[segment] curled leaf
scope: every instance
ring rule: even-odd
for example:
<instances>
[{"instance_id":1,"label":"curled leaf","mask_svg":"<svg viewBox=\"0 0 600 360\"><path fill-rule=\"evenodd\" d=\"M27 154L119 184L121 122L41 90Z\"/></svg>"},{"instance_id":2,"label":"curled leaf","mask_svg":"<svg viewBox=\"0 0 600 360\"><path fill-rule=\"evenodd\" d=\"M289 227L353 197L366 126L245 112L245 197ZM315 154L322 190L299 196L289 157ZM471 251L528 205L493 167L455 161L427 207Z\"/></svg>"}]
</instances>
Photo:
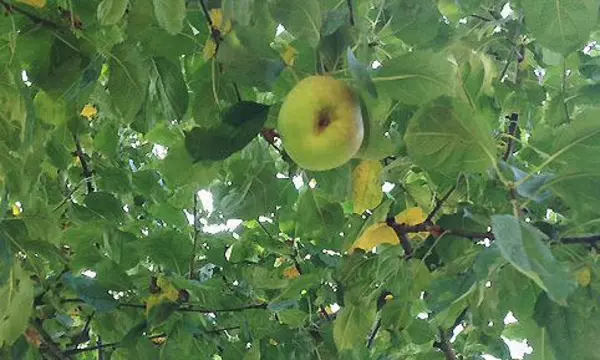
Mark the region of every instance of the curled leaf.
<instances>
[{"instance_id":1,"label":"curled leaf","mask_svg":"<svg viewBox=\"0 0 600 360\"><path fill-rule=\"evenodd\" d=\"M353 187L352 196L354 207L354 212L361 215L365 210L375 208L382 201L383 197L381 179L381 175L383 168L382 164L378 161L372 160L363 160L354 170L352 176L352 189Z\"/></svg>"}]
</instances>

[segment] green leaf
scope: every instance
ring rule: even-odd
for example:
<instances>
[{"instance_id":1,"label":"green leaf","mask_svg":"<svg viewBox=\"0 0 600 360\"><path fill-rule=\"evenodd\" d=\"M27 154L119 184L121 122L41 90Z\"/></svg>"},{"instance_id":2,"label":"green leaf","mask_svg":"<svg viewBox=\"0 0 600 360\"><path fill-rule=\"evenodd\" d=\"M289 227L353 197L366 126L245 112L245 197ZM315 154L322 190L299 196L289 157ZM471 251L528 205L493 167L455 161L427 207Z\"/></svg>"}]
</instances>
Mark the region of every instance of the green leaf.
<instances>
[{"instance_id":1,"label":"green leaf","mask_svg":"<svg viewBox=\"0 0 600 360\"><path fill-rule=\"evenodd\" d=\"M65 103L62 99L57 100L51 97L41 89L36 95L33 102L34 104L37 116L45 123L57 126L64 124L68 119L70 114Z\"/></svg>"},{"instance_id":2,"label":"green leaf","mask_svg":"<svg viewBox=\"0 0 600 360\"><path fill-rule=\"evenodd\" d=\"M117 23L124 15L128 5L128 0L104 0L98 5L97 14L98 20L101 25L113 25Z\"/></svg>"},{"instance_id":3,"label":"green leaf","mask_svg":"<svg viewBox=\"0 0 600 360\"><path fill-rule=\"evenodd\" d=\"M153 0L154 12L160 26L166 30L169 34L175 35L183 30L183 22L186 16L186 4L185 0Z\"/></svg>"},{"instance_id":4,"label":"green leaf","mask_svg":"<svg viewBox=\"0 0 600 360\"><path fill-rule=\"evenodd\" d=\"M368 71L364 66L365 65L360 64L354 55L351 48L347 48L347 60L351 74L356 81L358 86L367 90L370 95L375 98L377 97L377 91Z\"/></svg>"},{"instance_id":5,"label":"green leaf","mask_svg":"<svg viewBox=\"0 0 600 360\"><path fill-rule=\"evenodd\" d=\"M5 238L4 233L0 238L0 286L4 286L10 275L12 270L13 264L12 257L12 253L11 249L9 245L8 239Z\"/></svg>"},{"instance_id":6,"label":"green leaf","mask_svg":"<svg viewBox=\"0 0 600 360\"><path fill-rule=\"evenodd\" d=\"M125 43L115 46L112 51L113 55L109 64L110 71L108 84L108 88L113 103L120 112L125 122L131 122L142 107L145 100L149 82L148 73L150 69L149 64L143 56L133 44L128 43Z\"/></svg>"},{"instance_id":7,"label":"green leaf","mask_svg":"<svg viewBox=\"0 0 600 360\"><path fill-rule=\"evenodd\" d=\"M436 1L430 0L417 1L405 0L401 0L388 3L386 7L393 19L390 23L390 27L395 34L406 43L418 46L431 42L437 35L442 23L440 20L441 15L438 10Z\"/></svg>"},{"instance_id":8,"label":"green leaf","mask_svg":"<svg viewBox=\"0 0 600 360\"><path fill-rule=\"evenodd\" d=\"M491 129L484 114L476 112L465 104L460 102L444 98L420 109L410 120L404 138L408 153L415 163L425 169L447 174L455 174L462 171L467 172L483 172L492 166L496 154L495 143L491 135Z\"/></svg>"},{"instance_id":9,"label":"green leaf","mask_svg":"<svg viewBox=\"0 0 600 360\"><path fill-rule=\"evenodd\" d=\"M529 224L521 221L513 216L507 215L493 215L492 220L492 228L495 238L495 243L500 250L504 258L523 274L530 278L546 291L551 298L561 304L565 304L568 296L574 291L577 285L575 281L562 264L555 259L546 243L548 239L541 231Z\"/></svg>"},{"instance_id":10,"label":"green leaf","mask_svg":"<svg viewBox=\"0 0 600 360\"><path fill-rule=\"evenodd\" d=\"M280 23L291 33L296 37L307 41L312 47L316 47L320 39L320 33L322 24L322 20L320 6L318 0L306 0L301 2L282 0L278 0L271 3L270 10L274 19Z\"/></svg>"},{"instance_id":11,"label":"green leaf","mask_svg":"<svg viewBox=\"0 0 600 360\"><path fill-rule=\"evenodd\" d=\"M331 249L340 249L343 239L339 234L343 225L344 217L342 208L339 203L328 202L318 191L311 189L305 189L299 198L297 208L298 231L305 236L319 241L322 246Z\"/></svg>"},{"instance_id":12,"label":"green leaf","mask_svg":"<svg viewBox=\"0 0 600 360\"><path fill-rule=\"evenodd\" d=\"M236 104L223 115L223 122L220 126L213 128L204 128L196 127L186 134L185 139L185 146L189 153L195 161L210 160L222 160L241 150L259 133L267 119L268 111L269 107L260 103L242 101Z\"/></svg>"},{"instance_id":13,"label":"green leaf","mask_svg":"<svg viewBox=\"0 0 600 360\"><path fill-rule=\"evenodd\" d=\"M392 59L384 63L381 68L373 77L379 93L383 93L399 102L412 105L422 105L442 95L452 95L455 79L455 69L444 53L435 53L431 51L415 51Z\"/></svg>"},{"instance_id":14,"label":"green leaf","mask_svg":"<svg viewBox=\"0 0 600 360\"><path fill-rule=\"evenodd\" d=\"M600 3L598 0L556 0L555 2L549 3L534 1L522 1L522 5L524 12L528 30L530 30L534 38L542 45L550 49L566 55L582 47L589 38L590 33L595 27L598 16L598 10Z\"/></svg>"},{"instance_id":15,"label":"green leaf","mask_svg":"<svg viewBox=\"0 0 600 360\"><path fill-rule=\"evenodd\" d=\"M597 303L597 296L588 293L585 289L580 289L569 298L569 307L561 306L553 302L549 297L542 294L536 303L534 318L537 324L545 330L550 341L550 346L554 351L557 359L573 360L578 359L592 359L597 358L597 347L600 343L595 335L600 329L600 309Z\"/></svg>"},{"instance_id":16,"label":"green leaf","mask_svg":"<svg viewBox=\"0 0 600 360\"><path fill-rule=\"evenodd\" d=\"M85 201L85 206L97 216L106 220L113 221L122 219L124 215L123 207L122 203L111 194L106 192L94 192L87 195Z\"/></svg>"},{"instance_id":17,"label":"green leaf","mask_svg":"<svg viewBox=\"0 0 600 360\"><path fill-rule=\"evenodd\" d=\"M174 231L163 230L145 239L144 244L145 251L151 260L169 270L177 273L180 275L184 275L188 269L189 261L189 257L192 250L192 245L190 240L187 236L183 236Z\"/></svg>"},{"instance_id":18,"label":"green leaf","mask_svg":"<svg viewBox=\"0 0 600 360\"><path fill-rule=\"evenodd\" d=\"M109 290L101 285L93 279L83 276L75 276L69 272L64 274L62 278L66 285L75 291L78 297L82 299L87 304L93 307L96 311L101 312L109 311L117 307L118 303L108 291Z\"/></svg>"},{"instance_id":19,"label":"green leaf","mask_svg":"<svg viewBox=\"0 0 600 360\"><path fill-rule=\"evenodd\" d=\"M252 11L254 7L254 0L223 0L221 5L225 18L228 19L235 20L236 23L242 26L248 26L252 17Z\"/></svg>"},{"instance_id":20,"label":"green leaf","mask_svg":"<svg viewBox=\"0 0 600 360\"><path fill-rule=\"evenodd\" d=\"M34 297L33 284L29 276L21 267L18 263L14 263L13 267L9 272L8 280L0 289L0 295L3 300L0 304L0 314L2 314L0 318L0 347L8 346L12 344L22 335L26 328L33 310L33 299Z\"/></svg>"},{"instance_id":21,"label":"green leaf","mask_svg":"<svg viewBox=\"0 0 600 360\"><path fill-rule=\"evenodd\" d=\"M176 118L171 120L182 120L187 110L188 104L188 90L182 74L181 67L168 60L161 58L155 58L154 61L158 75L156 82L156 86L161 99L165 115L172 115Z\"/></svg>"},{"instance_id":22,"label":"green leaf","mask_svg":"<svg viewBox=\"0 0 600 360\"><path fill-rule=\"evenodd\" d=\"M339 351L355 349L366 345L366 340L375 320L376 308L375 304L369 303L363 303L359 304L347 304L338 313L334 321L333 336L336 346Z\"/></svg>"}]
</instances>

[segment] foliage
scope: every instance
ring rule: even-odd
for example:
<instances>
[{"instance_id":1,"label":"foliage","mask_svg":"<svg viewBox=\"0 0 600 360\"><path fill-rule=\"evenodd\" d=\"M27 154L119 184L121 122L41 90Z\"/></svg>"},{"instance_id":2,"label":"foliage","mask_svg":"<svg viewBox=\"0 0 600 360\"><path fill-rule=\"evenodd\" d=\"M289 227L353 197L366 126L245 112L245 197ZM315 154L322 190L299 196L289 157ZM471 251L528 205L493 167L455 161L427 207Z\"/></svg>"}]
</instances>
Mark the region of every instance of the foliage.
<instances>
[{"instance_id":1,"label":"foliage","mask_svg":"<svg viewBox=\"0 0 600 360\"><path fill-rule=\"evenodd\" d=\"M525 359L598 360L600 265L596 246L600 239L600 104L599 0L528 1L458 0L0 0L0 333L0 359L453 359L512 358L503 338L527 340L534 350ZM283 98L300 79L313 74L328 74L351 84L361 98L366 137L357 158L334 170L313 173L299 168L287 156L278 137L276 119ZM509 311L519 322L504 322Z\"/></svg>"}]
</instances>

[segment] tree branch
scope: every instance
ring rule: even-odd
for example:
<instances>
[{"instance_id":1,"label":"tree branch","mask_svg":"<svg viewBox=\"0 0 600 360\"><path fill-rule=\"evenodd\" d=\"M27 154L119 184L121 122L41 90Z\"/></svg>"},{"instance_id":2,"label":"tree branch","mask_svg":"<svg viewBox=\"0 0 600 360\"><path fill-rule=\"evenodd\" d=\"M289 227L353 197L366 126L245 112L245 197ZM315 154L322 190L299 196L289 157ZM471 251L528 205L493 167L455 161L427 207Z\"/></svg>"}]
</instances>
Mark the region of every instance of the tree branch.
<instances>
[{"instance_id":1,"label":"tree branch","mask_svg":"<svg viewBox=\"0 0 600 360\"><path fill-rule=\"evenodd\" d=\"M265 309L268 307L268 303L262 303L260 304L254 304L231 308L214 309L200 308L196 308L192 306L182 306L174 311L186 312L207 313L239 312L251 309ZM125 307L145 309L147 305L143 304L121 303L118 307Z\"/></svg>"},{"instance_id":2,"label":"tree branch","mask_svg":"<svg viewBox=\"0 0 600 360\"><path fill-rule=\"evenodd\" d=\"M438 347L443 353L446 359L447 360L457 360L457 358L451 344L448 339L447 339L443 329L440 326L439 330L439 334L440 340L441 341L434 343L434 346Z\"/></svg>"},{"instance_id":3,"label":"tree branch","mask_svg":"<svg viewBox=\"0 0 600 360\"><path fill-rule=\"evenodd\" d=\"M407 235L409 231L407 231L408 227L407 227L402 224L397 224L394 217L388 217L386 220L387 225L393 229L400 240L400 242L404 250L406 258L412 258L412 246L410 241Z\"/></svg>"},{"instance_id":4,"label":"tree branch","mask_svg":"<svg viewBox=\"0 0 600 360\"><path fill-rule=\"evenodd\" d=\"M69 350L65 352L71 355L92 351L105 349L110 348L114 349L120 347L120 342L116 342L112 343L100 344L94 346ZM218 328L206 331L200 334L217 334L226 331L240 329L240 326L232 326L230 327ZM163 333L154 335L148 337L149 340L165 337L168 336Z\"/></svg>"},{"instance_id":5,"label":"tree branch","mask_svg":"<svg viewBox=\"0 0 600 360\"><path fill-rule=\"evenodd\" d=\"M381 318L378 318L375 326L368 339L367 344L367 348L370 349L371 349L377 334L381 327Z\"/></svg>"},{"instance_id":6,"label":"tree branch","mask_svg":"<svg viewBox=\"0 0 600 360\"><path fill-rule=\"evenodd\" d=\"M39 334L42 339L42 344L40 347L40 352L45 353L53 359L60 360L73 360L67 352L63 352L57 344L53 341L51 337L46 331L43 327L41 320L35 319L30 323Z\"/></svg>"},{"instance_id":7,"label":"tree branch","mask_svg":"<svg viewBox=\"0 0 600 360\"><path fill-rule=\"evenodd\" d=\"M437 201L435 206L433 210L429 214L424 222L426 223L430 223L437 213L453 192L456 188L456 185L453 185L445 195Z\"/></svg>"},{"instance_id":8,"label":"tree branch","mask_svg":"<svg viewBox=\"0 0 600 360\"><path fill-rule=\"evenodd\" d=\"M5 0L0 0L0 5L3 5L4 7L9 13L13 11L22 15L30 19L33 23L42 25L43 26L55 29L60 27L56 23L42 18L34 14L30 13L30 12L12 4L7 3Z\"/></svg>"},{"instance_id":9,"label":"tree branch","mask_svg":"<svg viewBox=\"0 0 600 360\"><path fill-rule=\"evenodd\" d=\"M79 158L82 168L82 173L87 185L87 190L88 194L95 191L92 181L93 172L90 168L86 155L83 151L81 144L78 137L73 133L73 137L76 147L75 155Z\"/></svg>"},{"instance_id":10,"label":"tree branch","mask_svg":"<svg viewBox=\"0 0 600 360\"><path fill-rule=\"evenodd\" d=\"M350 19L350 23L353 27L355 24L354 11L352 1L354 0L347 0L347 4L349 11Z\"/></svg>"},{"instance_id":11,"label":"tree branch","mask_svg":"<svg viewBox=\"0 0 600 360\"><path fill-rule=\"evenodd\" d=\"M518 121L519 117L517 113L513 113L508 117L509 121L508 129L506 133L507 137L507 145L506 150L502 158L506 162L512 154L514 149L514 139L516 132L518 128Z\"/></svg>"}]
</instances>

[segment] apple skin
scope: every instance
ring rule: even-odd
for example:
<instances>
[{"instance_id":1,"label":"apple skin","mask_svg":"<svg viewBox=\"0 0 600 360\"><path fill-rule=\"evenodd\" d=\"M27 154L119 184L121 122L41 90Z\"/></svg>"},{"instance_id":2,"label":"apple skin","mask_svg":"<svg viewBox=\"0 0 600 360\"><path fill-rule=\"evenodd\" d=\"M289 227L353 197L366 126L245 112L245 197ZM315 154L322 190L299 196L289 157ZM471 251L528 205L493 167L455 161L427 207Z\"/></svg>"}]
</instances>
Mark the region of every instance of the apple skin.
<instances>
[{"instance_id":1,"label":"apple skin","mask_svg":"<svg viewBox=\"0 0 600 360\"><path fill-rule=\"evenodd\" d=\"M344 82L329 76L310 76L300 81L287 95L280 110L278 118L278 131L282 139L284 148L292 159L301 167L309 170L320 171L328 170L341 166L352 158L360 148L364 134L364 130L360 102L349 85Z\"/></svg>"}]
</instances>

